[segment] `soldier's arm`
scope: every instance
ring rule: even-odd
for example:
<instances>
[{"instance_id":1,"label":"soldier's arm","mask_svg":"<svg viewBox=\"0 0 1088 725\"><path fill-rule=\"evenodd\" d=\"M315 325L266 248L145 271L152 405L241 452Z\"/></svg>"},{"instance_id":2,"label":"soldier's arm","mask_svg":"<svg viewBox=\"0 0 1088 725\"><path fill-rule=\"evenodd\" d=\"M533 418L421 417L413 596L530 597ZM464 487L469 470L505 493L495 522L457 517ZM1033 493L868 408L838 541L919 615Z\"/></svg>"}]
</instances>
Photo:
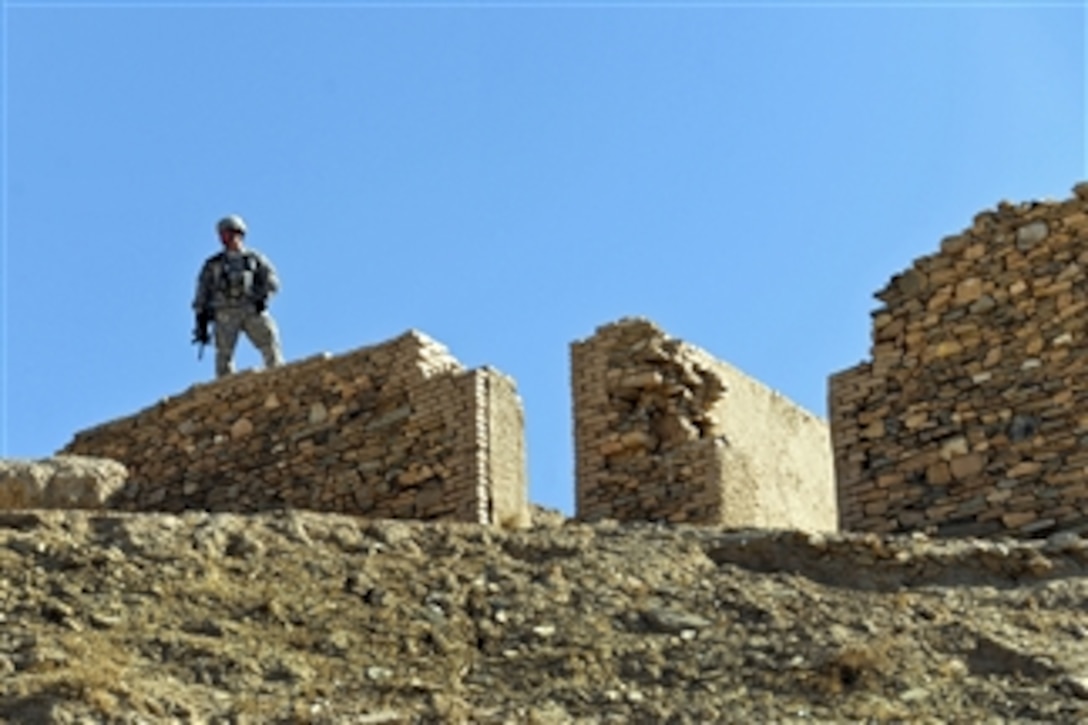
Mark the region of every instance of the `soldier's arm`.
<instances>
[{"instance_id":1,"label":"soldier's arm","mask_svg":"<svg viewBox=\"0 0 1088 725\"><path fill-rule=\"evenodd\" d=\"M210 305L211 297L211 267L209 263L205 262L198 276L196 290L193 302L193 308L198 314L207 312Z\"/></svg>"},{"instance_id":2,"label":"soldier's arm","mask_svg":"<svg viewBox=\"0 0 1088 725\"><path fill-rule=\"evenodd\" d=\"M269 297L276 293L280 288L280 282L276 271L270 260L262 254L258 253L258 260L259 266L264 277L264 289Z\"/></svg>"}]
</instances>

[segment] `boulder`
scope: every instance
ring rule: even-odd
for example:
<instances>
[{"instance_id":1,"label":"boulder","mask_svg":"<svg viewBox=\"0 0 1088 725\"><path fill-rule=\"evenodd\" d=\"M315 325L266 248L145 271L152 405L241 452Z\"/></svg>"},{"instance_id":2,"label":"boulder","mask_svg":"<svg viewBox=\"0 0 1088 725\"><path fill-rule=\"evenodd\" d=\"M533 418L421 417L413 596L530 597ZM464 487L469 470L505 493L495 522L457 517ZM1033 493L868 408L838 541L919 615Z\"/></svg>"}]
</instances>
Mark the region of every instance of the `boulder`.
<instances>
[{"instance_id":1,"label":"boulder","mask_svg":"<svg viewBox=\"0 0 1088 725\"><path fill-rule=\"evenodd\" d=\"M71 455L61 455L51 458L35 460L0 459L0 510L40 508L59 509L103 509L108 499L125 484L128 476L127 468L121 463L112 459Z\"/></svg>"}]
</instances>

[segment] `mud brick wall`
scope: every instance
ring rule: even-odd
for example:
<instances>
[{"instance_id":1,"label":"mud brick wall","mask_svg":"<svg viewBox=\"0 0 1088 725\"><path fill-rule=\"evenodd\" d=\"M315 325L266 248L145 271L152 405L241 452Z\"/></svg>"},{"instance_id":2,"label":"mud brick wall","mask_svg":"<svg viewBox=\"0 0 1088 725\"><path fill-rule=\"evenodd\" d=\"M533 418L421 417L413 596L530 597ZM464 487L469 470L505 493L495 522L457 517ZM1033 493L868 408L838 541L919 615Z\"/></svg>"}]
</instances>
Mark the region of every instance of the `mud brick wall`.
<instances>
[{"instance_id":1,"label":"mud brick wall","mask_svg":"<svg viewBox=\"0 0 1088 725\"><path fill-rule=\"evenodd\" d=\"M576 460L576 515L581 519L651 520L822 531L836 530L837 514L828 423L796 406L781 395L692 345L671 338L645 319L629 318L598 328L594 336L571 344L571 360Z\"/></svg>"},{"instance_id":2,"label":"mud brick wall","mask_svg":"<svg viewBox=\"0 0 1088 725\"><path fill-rule=\"evenodd\" d=\"M287 507L391 518L440 519L519 526L528 520L523 410L512 380L492 369L467 370L439 344L414 330L390 341L334 357L320 356L264 372L246 372L197 386L134 415L77 434L63 452L111 458L127 465L130 479L108 504L122 510L178 511L191 508L241 512Z\"/></svg>"},{"instance_id":3,"label":"mud brick wall","mask_svg":"<svg viewBox=\"0 0 1088 725\"><path fill-rule=\"evenodd\" d=\"M1072 198L1060 201L1005 203L976 215L970 228L943 240L937 253L918 259L875 296L885 304L873 313L872 359L830 377L829 403L842 528L864 531L893 532L930 529L939 535L989 535L1040 536L1059 530L1088 531L1088 226L1088 184L1078 184Z\"/></svg>"}]
</instances>

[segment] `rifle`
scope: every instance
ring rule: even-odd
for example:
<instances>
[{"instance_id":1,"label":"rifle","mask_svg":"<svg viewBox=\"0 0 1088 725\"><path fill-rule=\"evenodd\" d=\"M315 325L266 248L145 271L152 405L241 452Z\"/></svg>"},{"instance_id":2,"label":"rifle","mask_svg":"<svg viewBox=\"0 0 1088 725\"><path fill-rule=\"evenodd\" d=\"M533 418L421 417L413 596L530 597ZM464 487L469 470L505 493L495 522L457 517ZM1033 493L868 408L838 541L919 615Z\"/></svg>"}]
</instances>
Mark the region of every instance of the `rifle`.
<instances>
[{"instance_id":1,"label":"rifle","mask_svg":"<svg viewBox=\"0 0 1088 725\"><path fill-rule=\"evenodd\" d=\"M208 326L213 316L208 312L202 311L197 313L195 327L193 333L193 344L199 343L198 354L198 360L202 360L204 348L210 341L210 336L208 330Z\"/></svg>"}]
</instances>

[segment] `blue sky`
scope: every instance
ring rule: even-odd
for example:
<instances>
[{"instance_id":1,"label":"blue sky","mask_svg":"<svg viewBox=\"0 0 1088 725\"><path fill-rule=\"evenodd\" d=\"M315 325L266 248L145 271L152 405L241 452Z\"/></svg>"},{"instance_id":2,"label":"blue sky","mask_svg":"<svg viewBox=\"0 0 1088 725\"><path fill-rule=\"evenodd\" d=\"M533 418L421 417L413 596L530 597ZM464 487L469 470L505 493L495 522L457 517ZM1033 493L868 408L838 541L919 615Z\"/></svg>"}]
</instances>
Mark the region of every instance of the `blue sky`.
<instances>
[{"instance_id":1,"label":"blue sky","mask_svg":"<svg viewBox=\"0 0 1088 725\"><path fill-rule=\"evenodd\" d=\"M81 429L132 413L213 376L211 354L196 362L190 306L198 266L218 245L212 225L223 214L239 212L251 226L248 243L274 260L284 285L272 306L289 360L373 344L414 328L433 336L468 366L492 365L516 378L525 407L532 501L572 512L574 488L568 344L623 316L643 315L824 416L828 375L868 358L872 294L892 276L1002 199L1064 198L1088 173L1086 146L1087 3L660 3L446 3L66 3L3 1L3 211L0 301L0 456L27 458L51 455ZM255 367L260 358L243 339L237 361Z\"/></svg>"}]
</instances>

